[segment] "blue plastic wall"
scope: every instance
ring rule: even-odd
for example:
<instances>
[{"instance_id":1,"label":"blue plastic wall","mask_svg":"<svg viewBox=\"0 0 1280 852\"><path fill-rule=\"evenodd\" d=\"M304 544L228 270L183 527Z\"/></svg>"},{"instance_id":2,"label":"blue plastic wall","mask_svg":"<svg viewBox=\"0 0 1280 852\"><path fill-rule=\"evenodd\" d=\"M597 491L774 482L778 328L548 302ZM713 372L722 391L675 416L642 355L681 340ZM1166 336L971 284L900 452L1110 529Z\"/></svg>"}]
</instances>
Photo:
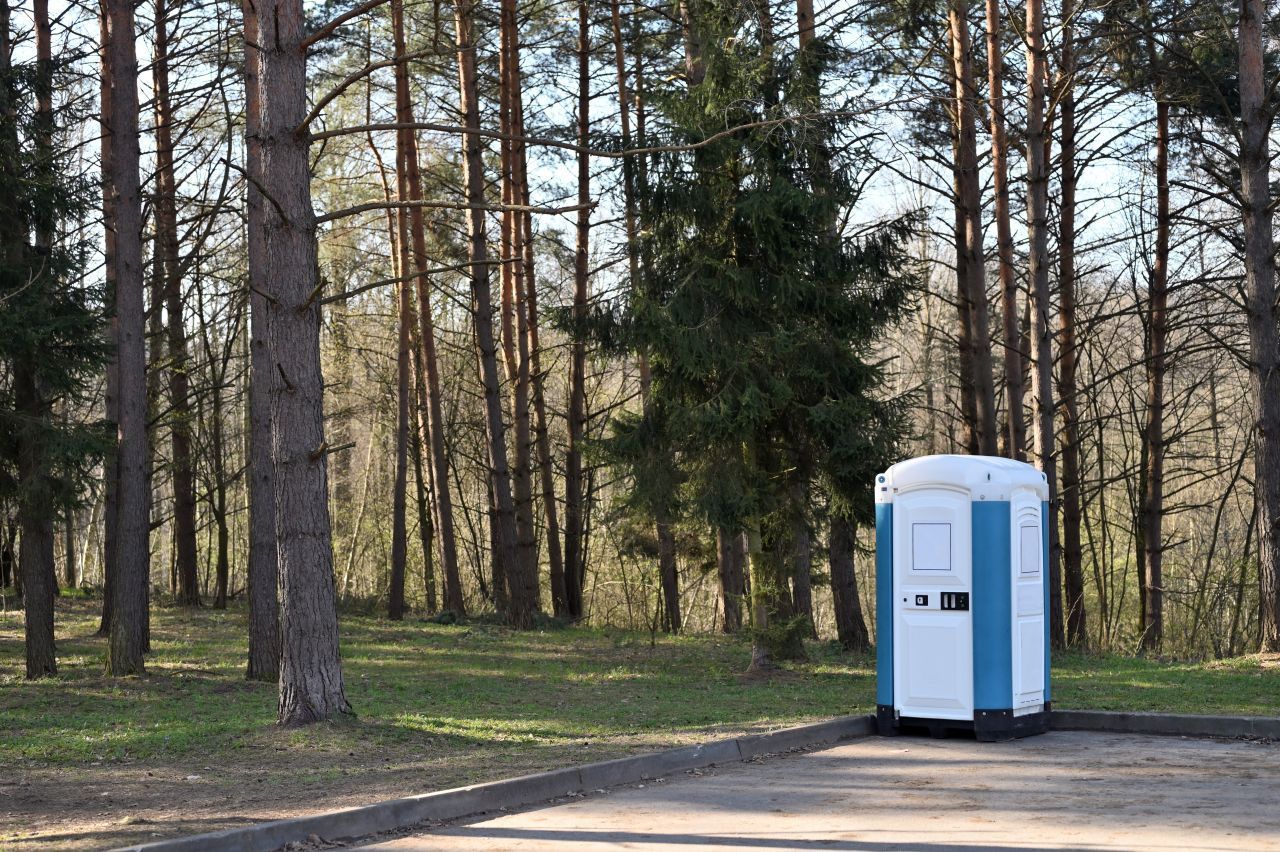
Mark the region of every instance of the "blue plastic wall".
<instances>
[{"instance_id":1,"label":"blue plastic wall","mask_svg":"<svg viewBox=\"0 0 1280 852\"><path fill-rule=\"evenodd\" d=\"M893 664L893 528L892 504L876 504L876 592L877 704L890 706L894 705Z\"/></svg>"},{"instance_id":2,"label":"blue plastic wall","mask_svg":"<svg viewBox=\"0 0 1280 852\"><path fill-rule=\"evenodd\" d=\"M1011 552L1011 505L1007 500L972 503L972 596L974 691L974 710L1009 710L1012 695Z\"/></svg>"}]
</instances>

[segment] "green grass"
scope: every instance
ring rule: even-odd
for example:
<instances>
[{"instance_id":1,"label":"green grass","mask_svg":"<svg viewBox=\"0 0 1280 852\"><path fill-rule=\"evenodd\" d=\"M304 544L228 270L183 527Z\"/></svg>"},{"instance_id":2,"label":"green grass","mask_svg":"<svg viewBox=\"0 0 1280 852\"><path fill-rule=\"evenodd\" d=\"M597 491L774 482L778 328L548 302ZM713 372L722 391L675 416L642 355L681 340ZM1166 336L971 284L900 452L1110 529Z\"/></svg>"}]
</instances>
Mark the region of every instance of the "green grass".
<instances>
[{"instance_id":1,"label":"green grass","mask_svg":"<svg viewBox=\"0 0 1280 852\"><path fill-rule=\"evenodd\" d=\"M638 633L574 629L519 633L488 625L439 625L415 618L398 624L367 616L344 615L342 627L346 692L358 716L349 721L289 731L275 727L275 686L244 681L246 612L159 608L152 615L153 647L146 678L112 679L104 676L105 641L94 636L98 605L92 600L62 599L58 601L59 676L34 683L22 678L21 613L0 613L0 764L24 777L13 824L0 824L0 849L32 836L58 837L62 846L130 842L162 834L214 828L224 816L265 817L385 798L874 709L874 660L842 654L832 643L810 644L810 659L767 679L743 678L750 651L744 640L719 636L655 637ZM1062 655L1054 660L1053 702L1060 708L1280 715L1280 664L1257 656L1213 663L1174 663L1106 656ZM121 814L161 814L150 831L114 827ZM66 823L98 826L93 830L64 836Z\"/></svg>"},{"instance_id":2,"label":"green grass","mask_svg":"<svg viewBox=\"0 0 1280 852\"><path fill-rule=\"evenodd\" d=\"M1255 655L1210 662L1174 662L1106 655L1061 654L1054 658L1052 672L1052 698L1054 706L1059 708L1184 713L1280 716L1280 658Z\"/></svg>"},{"instance_id":3,"label":"green grass","mask_svg":"<svg viewBox=\"0 0 1280 852\"><path fill-rule=\"evenodd\" d=\"M68 767L109 760L167 758L258 748L266 736L275 745L355 750L364 755L420 743L462 749L498 742L512 749L539 749L629 737L656 742L665 736L774 726L862 710L871 706L874 675L871 660L850 658L825 645L813 647L813 660L769 681L747 681L740 676L749 652L740 640L718 637L658 637L651 646L649 635L569 629L524 634L484 625L439 625L416 619L397 624L371 617L344 617L342 647L348 698L358 714L355 722L309 730L275 731L275 687L243 681L245 613L157 609L152 616L153 646L147 678L114 680L103 676L104 640L91 636L97 620L92 603L59 601L59 677L33 683L21 679L21 615L5 614L0 622L0 711L0 764L21 761Z\"/></svg>"}]
</instances>

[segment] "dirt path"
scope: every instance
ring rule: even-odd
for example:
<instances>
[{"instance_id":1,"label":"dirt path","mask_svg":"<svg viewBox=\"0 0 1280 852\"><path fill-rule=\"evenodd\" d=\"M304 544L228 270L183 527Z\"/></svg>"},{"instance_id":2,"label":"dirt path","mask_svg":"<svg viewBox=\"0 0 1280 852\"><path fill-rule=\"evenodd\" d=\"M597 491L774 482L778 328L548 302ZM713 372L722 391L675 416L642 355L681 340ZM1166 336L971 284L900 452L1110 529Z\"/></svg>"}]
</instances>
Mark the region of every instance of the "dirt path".
<instances>
[{"instance_id":1,"label":"dirt path","mask_svg":"<svg viewBox=\"0 0 1280 852\"><path fill-rule=\"evenodd\" d=\"M699 849L971 850L980 848L1241 850L1280 849L1280 744L1055 732L1036 738L996 745L957 740L871 738L825 751L749 764L738 764L592 796L570 803L447 828L364 847L379 852L425 852L429 850L492 850Z\"/></svg>"}]
</instances>

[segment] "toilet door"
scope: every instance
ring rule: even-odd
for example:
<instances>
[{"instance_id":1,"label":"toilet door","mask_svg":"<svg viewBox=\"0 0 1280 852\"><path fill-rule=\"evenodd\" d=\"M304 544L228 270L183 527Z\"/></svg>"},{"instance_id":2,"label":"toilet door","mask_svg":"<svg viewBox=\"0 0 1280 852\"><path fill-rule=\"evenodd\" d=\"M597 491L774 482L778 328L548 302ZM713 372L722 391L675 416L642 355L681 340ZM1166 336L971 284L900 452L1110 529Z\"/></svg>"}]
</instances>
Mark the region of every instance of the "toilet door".
<instances>
[{"instance_id":1,"label":"toilet door","mask_svg":"<svg viewBox=\"0 0 1280 852\"><path fill-rule=\"evenodd\" d=\"M940 488L909 491L895 496L893 518L894 636L894 705L900 716L960 720L973 718L972 618L969 598L972 590L971 502L968 493Z\"/></svg>"},{"instance_id":2,"label":"toilet door","mask_svg":"<svg viewBox=\"0 0 1280 852\"><path fill-rule=\"evenodd\" d=\"M1043 543L1042 508L1039 496L1029 490L1017 490L1012 497L1012 607L1012 706L1015 713L1040 711L1044 701L1045 675L1045 633Z\"/></svg>"}]
</instances>

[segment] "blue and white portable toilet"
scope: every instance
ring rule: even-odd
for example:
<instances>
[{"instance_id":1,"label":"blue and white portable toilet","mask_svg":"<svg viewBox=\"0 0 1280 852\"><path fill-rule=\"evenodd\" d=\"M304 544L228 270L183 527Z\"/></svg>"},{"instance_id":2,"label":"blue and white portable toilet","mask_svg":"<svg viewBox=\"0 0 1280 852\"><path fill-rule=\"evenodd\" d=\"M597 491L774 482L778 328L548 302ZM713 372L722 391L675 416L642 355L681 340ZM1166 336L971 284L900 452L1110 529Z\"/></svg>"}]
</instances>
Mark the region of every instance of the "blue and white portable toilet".
<instances>
[{"instance_id":1,"label":"blue and white portable toilet","mask_svg":"<svg viewBox=\"0 0 1280 852\"><path fill-rule=\"evenodd\" d=\"M1046 731L1050 707L1047 581L1048 547L1048 489L1045 474L1029 464L1002 458L980 456L936 455L902 461L876 477L877 716L881 734L894 734L903 726L923 726L938 734L949 728L972 729L979 740L1002 740Z\"/></svg>"}]
</instances>

